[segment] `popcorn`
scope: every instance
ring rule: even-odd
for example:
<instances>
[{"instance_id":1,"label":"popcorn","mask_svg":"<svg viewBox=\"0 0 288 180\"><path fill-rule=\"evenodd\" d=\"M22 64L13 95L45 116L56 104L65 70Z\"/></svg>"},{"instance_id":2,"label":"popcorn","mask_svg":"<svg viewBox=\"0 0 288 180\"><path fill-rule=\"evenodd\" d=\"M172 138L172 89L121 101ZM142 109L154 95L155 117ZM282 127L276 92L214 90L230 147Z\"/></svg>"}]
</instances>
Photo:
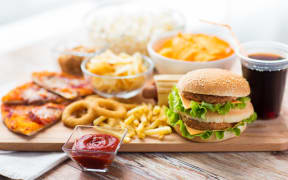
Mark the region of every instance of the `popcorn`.
<instances>
[{"instance_id":1,"label":"popcorn","mask_svg":"<svg viewBox=\"0 0 288 180\"><path fill-rule=\"evenodd\" d=\"M183 25L175 15L180 15L170 10L164 10L156 12L152 11L143 10L140 12L124 12L120 11L118 12L114 12L108 15L104 16L94 16L90 22L89 25L90 28L89 35L92 41L96 42L100 42L107 43L111 46L108 47L116 53L125 52L129 54L132 54L136 52L139 52L143 54L148 54L146 50L146 46L149 41L153 35L181 28Z\"/></svg>"}]
</instances>

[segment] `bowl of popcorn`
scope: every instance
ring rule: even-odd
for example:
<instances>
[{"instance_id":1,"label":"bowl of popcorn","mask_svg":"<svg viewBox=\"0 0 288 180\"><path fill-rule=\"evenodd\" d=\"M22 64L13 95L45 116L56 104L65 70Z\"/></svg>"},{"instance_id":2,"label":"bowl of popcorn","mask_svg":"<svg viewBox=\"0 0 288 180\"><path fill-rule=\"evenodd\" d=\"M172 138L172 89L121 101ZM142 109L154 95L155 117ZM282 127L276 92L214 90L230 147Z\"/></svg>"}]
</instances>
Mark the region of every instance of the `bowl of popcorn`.
<instances>
[{"instance_id":1,"label":"bowl of popcorn","mask_svg":"<svg viewBox=\"0 0 288 180\"><path fill-rule=\"evenodd\" d=\"M131 55L124 53L115 53L110 50L106 50L106 51L90 58L84 60L81 66L82 71L85 77L92 85L96 93L104 97L110 98L111 97L125 98L126 99L135 96L141 92L143 88L145 83L151 76L153 71L154 65L151 59L138 53Z\"/></svg>"},{"instance_id":2,"label":"bowl of popcorn","mask_svg":"<svg viewBox=\"0 0 288 180\"><path fill-rule=\"evenodd\" d=\"M91 10L84 18L84 23L89 38L92 43L105 43L109 44L109 48L116 53L124 52L131 54L138 52L147 56L147 51L146 47L150 39L155 35L174 30L183 30L185 27L185 19L183 15L177 11L171 9L155 8L147 5L147 3L142 3L137 1L137 3L133 2L126 3L110 4L102 6L96 9Z\"/></svg>"},{"instance_id":3,"label":"bowl of popcorn","mask_svg":"<svg viewBox=\"0 0 288 180\"><path fill-rule=\"evenodd\" d=\"M230 69L234 63L236 59L235 50L237 48L237 44L234 38L231 33L228 29L221 26L213 25L209 25L205 26L194 27L193 29L184 31L175 31L164 33L158 36L153 38L147 45L147 49L151 58L155 64L155 66L159 73L164 74L182 74L188 72L192 70L203 68L217 68Z\"/></svg>"}]
</instances>

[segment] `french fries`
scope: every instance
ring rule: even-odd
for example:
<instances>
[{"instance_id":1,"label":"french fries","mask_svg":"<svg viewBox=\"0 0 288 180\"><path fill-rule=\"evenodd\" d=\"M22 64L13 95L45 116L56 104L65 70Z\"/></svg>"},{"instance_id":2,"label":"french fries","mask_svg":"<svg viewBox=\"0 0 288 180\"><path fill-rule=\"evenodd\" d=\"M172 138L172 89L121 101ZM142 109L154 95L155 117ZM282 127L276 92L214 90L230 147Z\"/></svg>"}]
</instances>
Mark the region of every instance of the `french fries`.
<instances>
[{"instance_id":1,"label":"french fries","mask_svg":"<svg viewBox=\"0 0 288 180\"><path fill-rule=\"evenodd\" d=\"M125 138L124 137L124 142L127 143L136 138L143 139L147 136L155 137L161 140L167 135L172 133L172 129L167 123L167 118L165 114L165 106L160 106L158 105L154 106L150 104L142 104L131 109L127 112L126 117L122 119L108 118L101 116L94 120L93 124L99 129L104 128L106 132L108 130L105 128L119 128L126 129L127 127L128 132ZM119 134L116 133L115 136L119 137ZM113 132L112 133L113 136Z\"/></svg>"},{"instance_id":2,"label":"french fries","mask_svg":"<svg viewBox=\"0 0 288 180\"><path fill-rule=\"evenodd\" d=\"M108 127L103 126L106 128L95 126L94 125L94 129L100 132L110 135L114 136L120 139L122 138L122 134L119 132L111 130L108 130ZM130 142L131 140L132 139L128 136L125 136L124 140L122 141L126 142Z\"/></svg>"},{"instance_id":3,"label":"french fries","mask_svg":"<svg viewBox=\"0 0 288 180\"><path fill-rule=\"evenodd\" d=\"M172 132L171 128L168 126L163 126L153 129L149 129L145 130L144 134L145 133L147 135L156 135L160 134L162 135L171 134Z\"/></svg>"},{"instance_id":4,"label":"french fries","mask_svg":"<svg viewBox=\"0 0 288 180\"><path fill-rule=\"evenodd\" d=\"M103 116L99 116L98 118L93 121L94 126L96 126L103 122L103 121L107 119L107 118Z\"/></svg>"}]
</instances>

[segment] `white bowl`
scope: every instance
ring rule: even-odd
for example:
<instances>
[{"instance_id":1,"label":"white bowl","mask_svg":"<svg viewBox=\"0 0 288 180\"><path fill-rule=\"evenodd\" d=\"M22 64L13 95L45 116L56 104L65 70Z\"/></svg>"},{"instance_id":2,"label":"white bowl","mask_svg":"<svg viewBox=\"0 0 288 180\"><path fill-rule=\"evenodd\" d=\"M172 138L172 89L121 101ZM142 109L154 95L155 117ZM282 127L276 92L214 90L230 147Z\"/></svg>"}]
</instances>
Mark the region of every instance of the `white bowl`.
<instances>
[{"instance_id":1,"label":"white bowl","mask_svg":"<svg viewBox=\"0 0 288 180\"><path fill-rule=\"evenodd\" d=\"M192 70L204 68L215 68L230 69L234 63L237 57L235 53L237 46L235 41L229 31L225 28L213 25L216 27L206 28L200 27L196 29L187 31L178 31L168 32L154 38L148 43L147 48L149 54L151 58L154 62L156 68L160 74L183 74L188 72ZM192 62L180 60L176 60L162 56L155 51L155 47L159 41L159 40L163 40L168 39L174 36L179 32L186 33L201 33L210 35L214 35L223 40L229 43L232 48L233 48L234 52L231 56L221 59L213 61L203 62Z\"/></svg>"}]
</instances>

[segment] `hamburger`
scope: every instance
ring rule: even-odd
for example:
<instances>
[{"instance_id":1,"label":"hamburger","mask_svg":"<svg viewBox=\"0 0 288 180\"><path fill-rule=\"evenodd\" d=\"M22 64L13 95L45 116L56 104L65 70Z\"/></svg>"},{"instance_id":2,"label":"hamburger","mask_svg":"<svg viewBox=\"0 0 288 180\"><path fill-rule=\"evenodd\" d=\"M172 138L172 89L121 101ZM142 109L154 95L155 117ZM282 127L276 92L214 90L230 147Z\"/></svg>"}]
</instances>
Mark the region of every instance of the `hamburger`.
<instances>
[{"instance_id":1,"label":"hamburger","mask_svg":"<svg viewBox=\"0 0 288 180\"><path fill-rule=\"evenodd\" d=\"M177 84L170 93L168 98L169 104L169 109L167 109L168 122L180 136L196 142L218 142L238 136L246 129L246 126L256 120L257 116L254 110L249 97L250 89L248 82L243 77L226 70L220 69L201 69L192 71L181 77Z\"/></svg>"}]
</instances>

